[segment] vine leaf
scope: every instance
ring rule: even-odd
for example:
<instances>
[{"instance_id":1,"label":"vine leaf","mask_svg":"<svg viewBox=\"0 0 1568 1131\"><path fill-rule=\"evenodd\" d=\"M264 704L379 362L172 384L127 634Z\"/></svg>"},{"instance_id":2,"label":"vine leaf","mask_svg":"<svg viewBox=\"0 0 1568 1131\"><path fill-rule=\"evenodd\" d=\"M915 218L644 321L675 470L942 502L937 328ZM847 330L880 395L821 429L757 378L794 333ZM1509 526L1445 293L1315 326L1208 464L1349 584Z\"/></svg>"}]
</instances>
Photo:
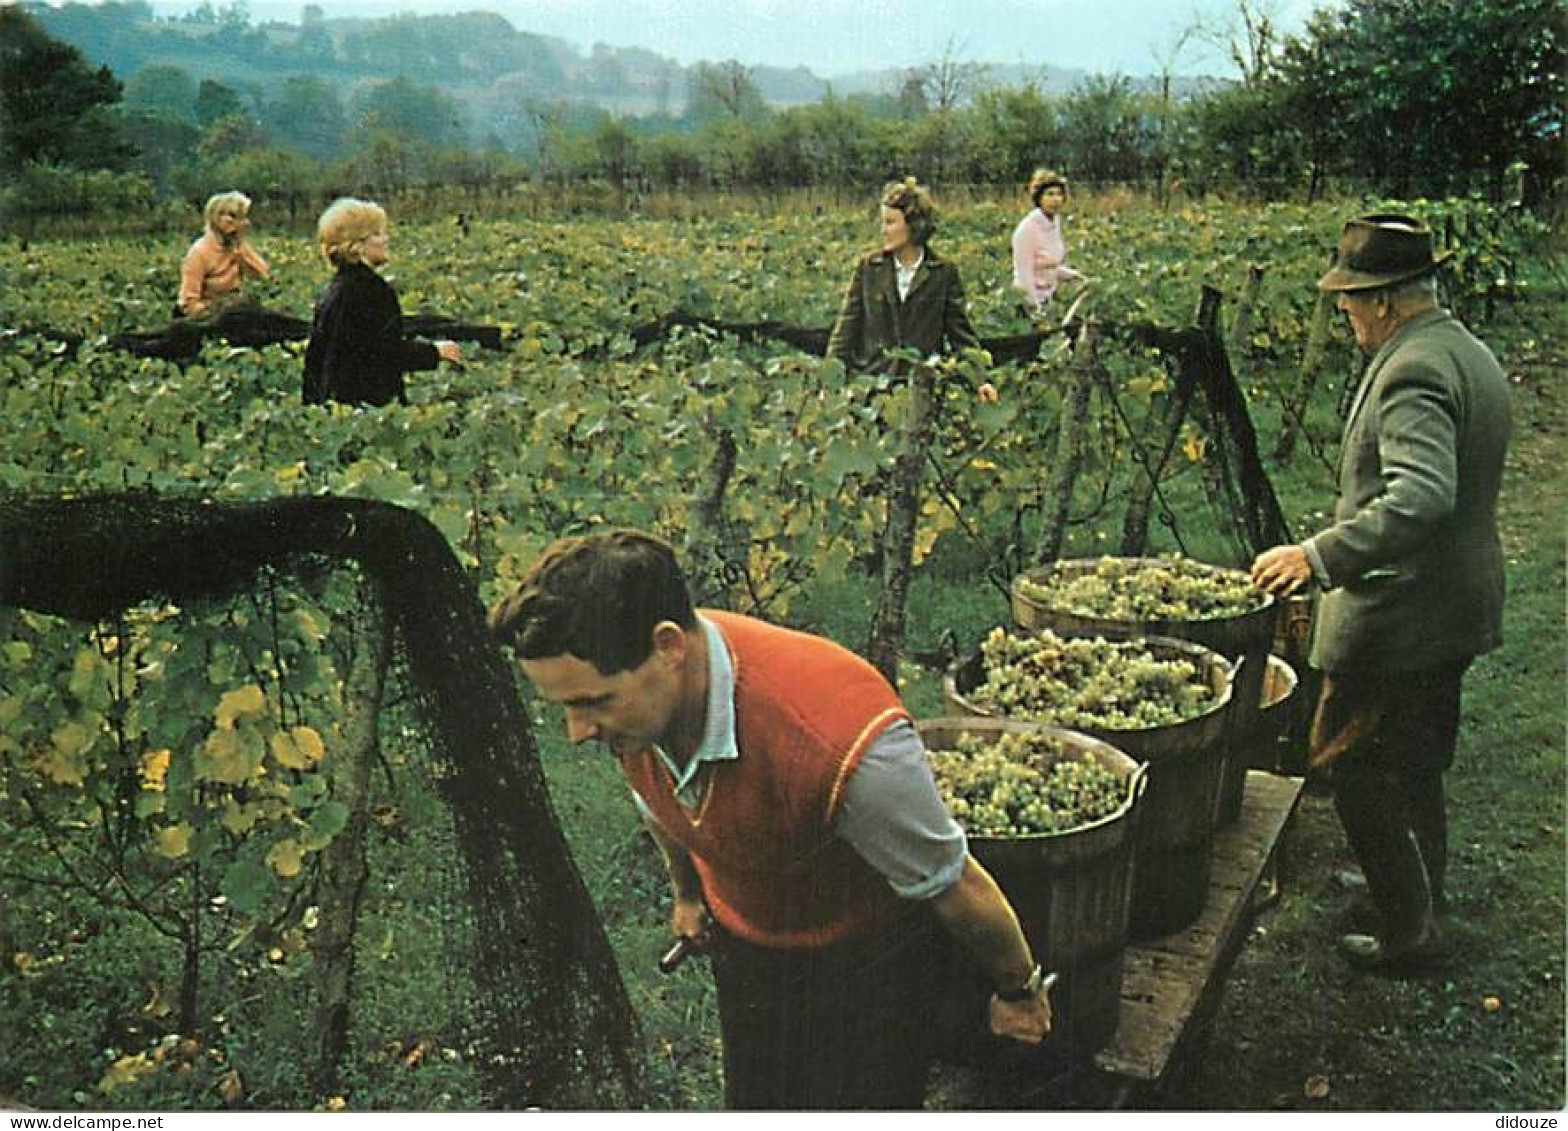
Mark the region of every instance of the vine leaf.
<instances>
[{"instance_id":1,"label":"vine leaf","mask_svg":"<svg viewBox=\"0 0 1568 1131\"><path fill-rule=\"evenodd\" d=\"M310 726L294 726L290 731L279 731L272 736L271 747L273 755L279 764L289 769L300 770L310 769L318 763L325 754L324 743L318 731Z\"/></svg>"},{"instance_id":2,"label":"vine leaf","mask_svg":"<svg viewBox=\"0 0 1568 1131\"><path fill-rule=\"evenodd\" d=\"M266 863L282 878L291 878L298 875L302 868L304 851L299 842L292 838L287 838L273 845L266 855Z\"/></svg>"},{"instance_id":3,"label":"vine leaf","mask_svg":"<svg viewBox=\"0 0 1568 1131\"><path fill-rule=\"evenodd\" d=\"M255 685L247 685L240 688L226 692L221 697L215 712L215 720L219 728L227 730L233 729L239 719L259 715L265 709L265 697L261 688Z\"/></svg>"}]
</instances>

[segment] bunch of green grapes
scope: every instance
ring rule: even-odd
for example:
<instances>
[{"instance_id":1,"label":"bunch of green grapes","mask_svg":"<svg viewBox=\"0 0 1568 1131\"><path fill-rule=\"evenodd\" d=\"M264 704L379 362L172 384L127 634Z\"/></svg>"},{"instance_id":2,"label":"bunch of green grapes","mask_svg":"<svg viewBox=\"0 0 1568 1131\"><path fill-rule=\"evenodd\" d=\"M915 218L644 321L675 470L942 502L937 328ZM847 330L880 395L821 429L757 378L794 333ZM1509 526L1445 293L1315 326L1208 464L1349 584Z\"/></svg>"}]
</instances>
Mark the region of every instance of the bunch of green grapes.
<instances>
[{"instance_id":1,"label":"bunch of green grapes","mask_svg":"<svg viewBox=\"0 0 1568 1131\"><path fill-rule=\"evenodd\" d=\"M1057 569L1039 579L1027 576L1018 579L1018 591L1024 598L1051 609L1105 619L1144 621L1152 620L1189 621L1241 616L1262 606L1267 597L1253 586L1246 571L1218 568L1177 556L1150 561L1101 557L1093 570L1079 573Z\"/></svg>"},{"instance_id":2,"label":"bunch of green grapes","mask_svg":"<svg viewBox=\"0 0 1568 1131\"><path fill-rule=\"evenodd\" d=\"M971 735L960 736L953 749L931 751L929 755L938 788L953 815L970 835L1000 837L1061 832L1103 819L1116 811L1126 800L1127 786L1116 774L1093 761L1072 759L1055 736L1037 732L982 738Z\"/></svg>"},{"instance_id":3,"label":"bunch of green grapes","mask_svg":"<svg viewBox=\"0 0 1568 1131\"><path fill-rule=\"evenodd\" d=\"M1191 659L1161 660L1142 641L1109 641L1099 637L1061 638L1048 631L1035 635L1011 633L998 626L981 644L984 680L966 694L977 707L1007 716L1066 727L1131 730L1171 725L1204 713L1218 702L1220 695Z\"/></svg>"}]
</instances>

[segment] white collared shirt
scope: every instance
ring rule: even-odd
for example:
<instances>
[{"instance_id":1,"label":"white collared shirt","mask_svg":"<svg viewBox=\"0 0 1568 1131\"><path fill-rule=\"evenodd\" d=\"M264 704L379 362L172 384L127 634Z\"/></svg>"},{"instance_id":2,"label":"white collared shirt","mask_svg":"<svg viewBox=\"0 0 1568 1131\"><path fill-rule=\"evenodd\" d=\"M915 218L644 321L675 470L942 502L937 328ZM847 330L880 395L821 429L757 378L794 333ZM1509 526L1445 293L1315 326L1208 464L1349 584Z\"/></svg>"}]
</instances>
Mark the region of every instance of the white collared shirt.
<instances>
[{"instance_id":1,"label":"white collared shirt","mask_svg":"<svg viewBox=\"0 0 1568 1131\"><path fill-rule=\"evenodd\" d=\"M906 300L916 273L924 261L925 253L923 247L914 262L906 268L896 255L893 257L896 275L896 280L900 301Z\"/></svg>"},{"instance_id":2,"label":"white collared shirt","mask_svg":"<svg viewBox=\"0 0 1568 1131\"><path fill-rule=\"evenodd\" d=\"M702 769L708 763L736 760L739 756L735 730L734 671L729 652L716 626L699 615L698 622L704 632L708 654L708 685L704 732L697 750L683 770L660 745L655 744L654 750L675 780L675 796L688 810L700 806L703 782Z\"/></svg>"}]
</instances>

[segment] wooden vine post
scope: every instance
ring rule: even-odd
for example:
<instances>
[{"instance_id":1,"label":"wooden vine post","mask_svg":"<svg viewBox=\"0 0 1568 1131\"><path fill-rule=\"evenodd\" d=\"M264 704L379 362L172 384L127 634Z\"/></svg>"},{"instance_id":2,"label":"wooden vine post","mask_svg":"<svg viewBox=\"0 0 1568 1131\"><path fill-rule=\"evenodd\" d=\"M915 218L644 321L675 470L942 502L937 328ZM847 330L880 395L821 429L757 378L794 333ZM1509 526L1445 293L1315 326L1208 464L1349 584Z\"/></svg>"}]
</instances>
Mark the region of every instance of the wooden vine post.
<instances>
[{"instance_id":1,"label":"wooden vine post","mask_svg":"<svg viewBox=\"0 0 1568 1131\"><path fill-rule=\"evenodd\" d=\"M1084 457L1084 434L1098 362L1096 357L1098 334L1095 322L1085 322L1074 346L1074 354L1061 410L1056 457L1045 489L1041 531L1035 557L1036 565L1048 565L1060 558L1074 488Z\"/></svg>"},{"instance_id":2,"label":"wooden vine post","mask_svg":"<svg viewBox=\"0 0 1568 1131\"><path fill-rule=\"evenodd\" d=\"M1282 427L1273 455L1276 463L1287 463L1293 456L1296 444L1304 428L1304 415L1318 382L1327 348L1336 296L1330 292L1319 292L1314 308L1308 336L1294 390L1285 399Z\"/></svg>"},{"instance_id":3,"label":"wooden vine post","mask_svg":"<svg viewBox=\"0 0 1568 1131\"><path fill-rule=\"evenodd\" d=\"M357 928L364 892L370 876L366 847L371 802L370 789L371 771L379 755L378 720L393 649L393 631L378 584L366 578L361 584L356 620L339 622L337 629L348 636L348 668L344 689L344 715L340 725L338 748L329 754L329 776L333 798L348 808L347 822L336 838L323 850L319 889L319 923L313 941L316 1055L311 1066L313 1086L324 1095L337 1089L340 1066L348 1047Z\"/></svg>"},{"instance_id":4,"label":"wooden vine post","mask_svg":"<svg viewBox=\"0 0 1568 1131\"><path fill-rule=\"evenodd\" d=\"M730 590L734 576L745 564L744 560L736 562L735 557L744 553L744 547L733 546L726 534L723 518L724 497L738 461L738 446L732 429L718 426L716 434L716 450L705 481L691 499L691 509L683 557L694 601L701 606L722 609L733 608Z\"/></svg>"},{"instance_id":5,"label":"wooden vine post","mask_svg":"<svg viewBox=\"0 0 1568 1131\"><path fill-rule=\"evenodd\" d=\"M1197 374L1189 351L1179 351L1173 358L1176 370L1174 386L1171 390L1155 438L1157 457L1152 464L1145 460L1140 460L1145 474L1130 486L1128 505L1124 515L1120 552L1124 556L1141 557L1147 549L1149 519L1153 501L1159 489L1159 473L1172 456L1179 438L1182 424L1187 417L1197 383Z\"/></svg>"},{"instance_id":6,"label":"wooden vine post","mask_svg":"<svg viewBox=\"0 0 1568 1131\"><path fill-rule=\"evenodd\" d=\"M937 369L930 365L915 365L910 382L910 401L902 445L894 466L889 494L887 524L882 544L883 585L871 624L868 659L894 687L898 685L898 664L904 648L907 602L913 567L914 542L921 508L921 487L934 421Z\"/></svg>"}]
</instances>

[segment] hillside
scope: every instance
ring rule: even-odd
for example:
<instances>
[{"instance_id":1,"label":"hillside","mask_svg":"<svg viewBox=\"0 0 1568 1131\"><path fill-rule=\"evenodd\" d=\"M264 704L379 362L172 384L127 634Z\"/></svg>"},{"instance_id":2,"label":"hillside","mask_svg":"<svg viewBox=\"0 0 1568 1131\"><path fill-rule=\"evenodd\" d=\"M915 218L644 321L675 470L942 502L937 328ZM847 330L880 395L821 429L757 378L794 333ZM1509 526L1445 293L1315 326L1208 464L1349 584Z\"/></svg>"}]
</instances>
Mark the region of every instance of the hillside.
<instances>
[{"instance_id":1,"label":"hillside","mask_svg":"<svg viewBox=\"0 0 1568 1131\"><path fill-rule=\"evenodd\" d=\"M123 82L148 67L178 68L197 82L210 79L228 86L257 107L272 98L288 77L309 75L333 87L346 105L365 86L399 77L441 90L465 109L467 131L474 140L494 136L510 146L527 141L524 121L531 110L547 104L572 104L603 109L617 115L681 117L688 111L688 92L701 64L687 67L648 50L596 44L585 50L565 40L517 29L502 16L484 12L421 16L404 14L375 19L315 19L307 7L302 23L267 22L254 26L230 10L205 8L180 19L158 19L146 2L50 5L34 0L22 5L51 35L79 48L93 63L110 67ZM767 103L782 107L816 102L829 93L841 97L882 97L896 91L904 73L895 68L822 78L808 68L750 67L750 77ZM1036 84L1047 94L1067 93L1089 77L1083 70L1041 65L975 65L982 82L998 85ZM1203 84L1183 79L1183 93Z\"/></svg>"}]
</instances>

